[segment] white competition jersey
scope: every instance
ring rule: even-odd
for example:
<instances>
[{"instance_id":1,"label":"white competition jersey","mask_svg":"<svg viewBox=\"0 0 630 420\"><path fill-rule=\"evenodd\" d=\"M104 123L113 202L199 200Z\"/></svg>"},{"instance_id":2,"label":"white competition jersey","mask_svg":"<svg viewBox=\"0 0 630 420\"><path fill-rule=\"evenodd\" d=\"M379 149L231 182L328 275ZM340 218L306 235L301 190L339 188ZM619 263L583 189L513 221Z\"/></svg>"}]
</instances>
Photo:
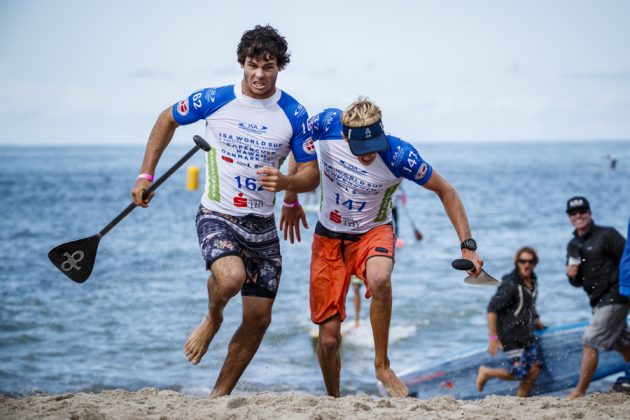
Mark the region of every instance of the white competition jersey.
<instances>
[{"instance_id":1,"label":"white competition jersey","mask_svg":"<svg viewBox=\"0 0 630 420\"><path fill-rule=\"evenodd\" d=\"M374 161L368 166L363 165L351 152L349 147L342 137L341 109L327 109L312 117L309 123L315 143L321 176L322 203L320 207L319 220L324 227L334 232L364 233L377 226L391 222L391 203L393 194L404 178L420 185L426 184L432 174L432 167L422 159L414 147L401 139L388 135L388 150L379 153Z\"/></svg>"},{"instance_id":2,"label":"white competition jersey","mask_svg":"<svg viewBox=\"0 0 630 420\"><path fill-rule=\"evenodd\" d=\"M243 95L239 84L215 88L208 88L195 92L187 98L173 105L172 110L176 122L181 125L191 124L201 119L206 120L206 138L212 149L207 153L205 190L201 202L204 207L221 213L240 216L245 214L272 215L274 210L275 193L264 191L255 170L265 166L279 167L286 156L293 151L297 163L315 160L314 149L308 124L308 116L305 108L289 95L278 89L270 98L259 100Z\"/></svg>"}]
</instances>

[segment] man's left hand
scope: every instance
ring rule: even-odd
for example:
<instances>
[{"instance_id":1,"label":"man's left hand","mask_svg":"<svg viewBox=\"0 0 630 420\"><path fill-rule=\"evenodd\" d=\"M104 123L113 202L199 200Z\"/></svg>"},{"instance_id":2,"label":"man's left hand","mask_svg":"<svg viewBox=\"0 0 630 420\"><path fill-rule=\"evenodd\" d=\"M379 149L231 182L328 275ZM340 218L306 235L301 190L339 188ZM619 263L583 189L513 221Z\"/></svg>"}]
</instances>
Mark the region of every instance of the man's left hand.
<instances>
[{"instance_id":1,"label":"man's left hand","mask_svg":"<svg viewBox=\"0 0 630 420\"><path fill-rule=\"evenodd\" d=\"M477 276L481 273L483 264L483 260L478 256L476 252L468 249L462 249L462 258L472 261L475 266L474 270L468 270L467 273L473 276Z\"/></svg>"}]
</instances>

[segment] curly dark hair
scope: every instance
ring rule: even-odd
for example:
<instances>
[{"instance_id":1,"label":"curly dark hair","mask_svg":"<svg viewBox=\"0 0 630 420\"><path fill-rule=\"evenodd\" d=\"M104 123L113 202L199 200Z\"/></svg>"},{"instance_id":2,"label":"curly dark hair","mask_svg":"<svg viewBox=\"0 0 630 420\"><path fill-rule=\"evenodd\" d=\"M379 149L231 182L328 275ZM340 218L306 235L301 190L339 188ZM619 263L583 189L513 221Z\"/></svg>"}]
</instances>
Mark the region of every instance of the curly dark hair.
<instances>
[{"instance_id":1,"label":"curly dark hair","mask_svg":"<svg viewBox=\"0 0 630 420\"><path fill-rule=\"evenodd\" d=\"M264 26L258 25L253 29L245 31L237 48L237 52L238 62L243 66L247 57L258 59L266 59L268 56L275 57L279 68L282 69L290 62L290 53L287 51L288 45L284 37L280 35L276 29L269 25Z\"/></svg>"}]
</instances>

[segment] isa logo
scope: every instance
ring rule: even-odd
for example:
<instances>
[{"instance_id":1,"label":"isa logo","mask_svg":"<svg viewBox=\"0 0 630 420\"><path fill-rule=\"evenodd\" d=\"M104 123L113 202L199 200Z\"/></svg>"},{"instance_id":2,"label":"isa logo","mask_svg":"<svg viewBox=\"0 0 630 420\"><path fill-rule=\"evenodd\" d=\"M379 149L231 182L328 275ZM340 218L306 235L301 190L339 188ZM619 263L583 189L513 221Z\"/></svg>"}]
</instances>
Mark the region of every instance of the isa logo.
<instances>
[{"instance_id":1,"label":"isa logo","mask_svg":"<svg viewBox=\"0 0 630 420\"><path fill-rule=\"evenodd\" d=\"M261 134L266 133L268 127L263 125L259 125L251 123L240 122L239 121L238 126L245 131L256 134Z\"/></svg>"}]
</instances>

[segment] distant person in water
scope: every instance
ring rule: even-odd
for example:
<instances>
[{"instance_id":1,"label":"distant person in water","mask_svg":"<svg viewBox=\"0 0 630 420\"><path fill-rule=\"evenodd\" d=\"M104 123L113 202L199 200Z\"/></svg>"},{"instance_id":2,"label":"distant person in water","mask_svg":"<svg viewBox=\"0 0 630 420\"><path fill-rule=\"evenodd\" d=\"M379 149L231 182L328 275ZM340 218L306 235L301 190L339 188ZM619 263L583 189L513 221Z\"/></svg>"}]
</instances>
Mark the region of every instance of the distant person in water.
<instances>
[{"instance_id":1,"label":"distant person in water","mask_svg":"<svg viewBox=\"0 0 630 420\"><path fill-rule=\"evenodd\" d=\"M630 330L628 329L627 318L630 308L630 300L621 294L619 288L619 265L626 241L615 228L596 225L593 220L589 202L585 197L577 196L568 200L566 209L570 222L575 228L573 235L567 246L567 262L566 271L570 284L575 287L582 287L588 295L593 312L593 316L582 337L583 352L580 378L577 387L566 397L571 399L584 396L598 365L599 359L599 350L609 351L614 350L619 351L626 362L630 362Z\"/></svg>"},{"instance_id":2,"label":"distant person in water","mask_svg":"<svg viewBox=\"0 0 630 420\"><path fill-rule=\"evenodd\" d=\"M490 368L482 365L479 369L476 386L478 390L482 391L487 381L492 378L496 378L504 380L517 380L521 382L516 395L520 397L527 397L532 389L535 381L538 377L543 363L542 355L534 330L544 328L534 304L538 293L537 277L534 270L538 262L538 257L536 251L529 247L523 247L517 251L514 260L514 270L503 277L502 282L488 305L487 316L489 335L489 344L488 351L492 356L496 355L498 347L502 347L505 359L503 368Z\"/></svg>"},{"instance_id":3,"label":"distant person in water","mask_svg":"<svg viewBox=\"0 0 630 420\"><path fill-rule=\"evenodd\" d=\"M615 170L617 165L617 158L614 156L609 154L606 157L608 161L608 166L610 170Z\"/></svg>"}]
</instances>

